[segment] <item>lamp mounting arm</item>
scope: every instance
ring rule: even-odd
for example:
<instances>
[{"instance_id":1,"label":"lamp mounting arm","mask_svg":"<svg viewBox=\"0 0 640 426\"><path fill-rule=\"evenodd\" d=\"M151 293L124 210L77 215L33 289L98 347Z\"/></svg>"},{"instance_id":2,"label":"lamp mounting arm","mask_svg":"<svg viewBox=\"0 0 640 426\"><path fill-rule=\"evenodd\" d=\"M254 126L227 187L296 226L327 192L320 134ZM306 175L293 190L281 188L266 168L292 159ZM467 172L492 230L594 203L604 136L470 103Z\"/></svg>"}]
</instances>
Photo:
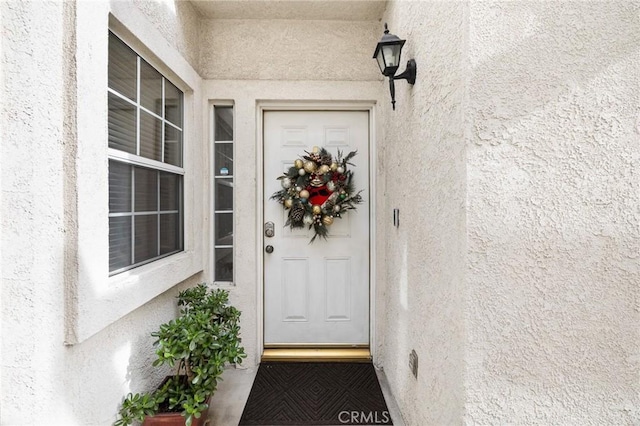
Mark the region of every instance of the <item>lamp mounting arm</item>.
<instances>
[{"instance_id":1,"label":"lamp mounting arm","mask_svg":"<svg viewBox=\"0 0 640 426\"><path fill-rule=\"evenodd\" d=\"M414 59L410 59L407 63L407 66L404 72L396 76L389 78L395 80L400 80L405 79L410 84L415 84L417 69L416 63Z\"/></svg>"},{"instance_id":2,"label":"lamp mounting arm","mask_svg":"<svg viewBox=\"0 0 640 426\"><path fill-rule=\"evenodd\" d=\"M407 63L407 66L404 72L396 76L391 75L389 78L390 93L392 101L392 109L395 110L395 87L394 80L400 80L405 79L411 85L415 84L416 74L417 69L416 67L416 63L414 59L410 59Z\"/></svg>"}]
</instances>

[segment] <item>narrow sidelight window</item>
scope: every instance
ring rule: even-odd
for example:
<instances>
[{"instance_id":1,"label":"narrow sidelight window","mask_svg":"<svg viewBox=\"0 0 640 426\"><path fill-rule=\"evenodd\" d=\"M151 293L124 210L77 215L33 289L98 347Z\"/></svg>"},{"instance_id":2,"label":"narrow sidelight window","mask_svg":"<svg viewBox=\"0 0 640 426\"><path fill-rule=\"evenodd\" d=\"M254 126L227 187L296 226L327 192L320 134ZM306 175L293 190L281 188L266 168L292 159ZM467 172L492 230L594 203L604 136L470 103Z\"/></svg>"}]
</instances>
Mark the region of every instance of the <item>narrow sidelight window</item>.
<instances>
[{"instance_id":1,"label":"narrow sidelight window","mask_svg":"<svg viewBox=\"0 0 640 426\"><path fill-rule=\"evenodd\" d=\"M108 82L109 205L109 272L113 275L183 250L183 93L178 88L110 31L109 35Z\"/></svg>"},{"instance_id":2,"label":"narrow sidelight window","mask_svg":"<svg viewBox=\"0 0 640 426\"><path fill-rule=\"evenodd\" d=\"M214 229L213 236L213 245L214 281L219 284L231 284L234 280L233 270L234 228L234 166L233 162L234 154L234 111L232 105L215 105L214 110L214 156L213 160L214 170L213 207L214 211L213 224Z\"/></svg>"}]
</instances>

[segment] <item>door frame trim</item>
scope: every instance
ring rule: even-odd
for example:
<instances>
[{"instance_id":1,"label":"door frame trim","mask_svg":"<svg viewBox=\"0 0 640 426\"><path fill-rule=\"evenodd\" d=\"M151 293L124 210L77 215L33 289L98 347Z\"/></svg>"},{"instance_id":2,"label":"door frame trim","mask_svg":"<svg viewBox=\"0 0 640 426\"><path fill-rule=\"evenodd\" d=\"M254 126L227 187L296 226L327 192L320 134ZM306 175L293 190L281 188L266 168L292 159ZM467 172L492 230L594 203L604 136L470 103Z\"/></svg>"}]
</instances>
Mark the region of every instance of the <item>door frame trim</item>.
<instances>
[{"instance_id":1,"label":"door frame trim","mask_svg":"<svg viewBox=\"0 0 640 426\"><path fill-rule=\"evenodd\" d=\"M264 352L264 236L262 232L264 221L264 113L268 111L367 111L369 118L369 209L369 349L374 363L377 357L376 323L376 285L377 279L376 272L375 249L377 245L375 220L376 216L377 172L376 128L375 111L375 102L359 101L331 101L327 102L319 101L258 101L256 105L256 168L257 172L256 181L257 190L256 199L257 203L256 207L257 215L256 230L258 234L256 241L256 267L257 327L257 363L261 358Z\"/></svg>"}]
</instances>

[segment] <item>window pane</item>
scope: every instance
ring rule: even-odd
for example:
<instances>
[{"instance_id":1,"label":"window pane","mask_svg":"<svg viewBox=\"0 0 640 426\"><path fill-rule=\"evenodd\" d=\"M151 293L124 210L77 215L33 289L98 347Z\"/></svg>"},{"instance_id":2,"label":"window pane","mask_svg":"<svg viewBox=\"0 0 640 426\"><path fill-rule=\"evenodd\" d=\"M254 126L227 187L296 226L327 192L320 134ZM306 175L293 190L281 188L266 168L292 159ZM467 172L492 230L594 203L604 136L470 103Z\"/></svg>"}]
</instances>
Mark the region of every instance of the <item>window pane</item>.
<instances>
[{"instance_id":1,"label":"window pane","mask_svg":"<svg viewBox=\"0 0 640 426\"><path fill-rule=\"evenodd\" d=\"M233 179L228 179L216 178L215 183L215 210L233 210Z\"/></svg>"},{"instance_id":2,"label":"window pane","mask_svg":"<svg viewBox=\"0 0 640 426\"><path fill-rule=\"evenodd\" d=\"M162 75L145 61L141 59L140 64L140 82L141 88L140 93L142 106L154 112L160 116L162 116Z\"/></svg>"},{"instance_id":3,"label":"window pane","mask_svg":"<svg viewBox=\"0 0 640 426\"><path fill-rule=\"evenodd\" d=\"M144 157L159 161L161 161L161 150L162 142L161 137L162 121L141 110L140 113L140 155Z\"/></svg>"},{"instance_id":4,"label":"window pane","mask_svg":"<svg viewBox=\"0 0 640 426\"><path fill-rule=\"evenodd\" d=\"M229 143L215 143L215 174L224 176L225 175L233 175L233 144Z\"/></svg>"},{"instance_id":5,"label":"window pane","mask_svg":"<svg viewBox=\"0 0 640 426\"><path fill-rule=\"evenodd\" d=\"M108 133L109 147L130 153L136 154L136 107L128 102L110 93L108 96Z\"/></svg>"},{"instance_id":6,"label":"window pane","mask_svg":"<svg viewBox=\"0 0 640 426\"><path fill-rule=\"evenodd\" d=\"M182 132L168 124L165 124L165 139L164 158L164 162L170 164L182 167Z\"/></svg>"},{"instance_id":7,"label":"window pane","mask_svg":"<svg viewBox=\"0 0 640 426\"><path fill-rule=\"evenodd\" d=\"M136 84L137 78L137 55L116 36L109 32L108 87L112 89L134 101L136 100L136 96L137 88Z\"/></svg>"},{"instance_id":8,"label":"window pane","mask_svg":"<svg viewBox=\"0 0 640 426\"><path fill-rule=\"evenodd\" d=\"M131 265L131 240L132 232L131 227L132 219L129 215L125 217L113 217L109 218L109 270L112 271Z\"/></svg>"},{"instance_id":9,"label":"window pane","mask_svg":"<svg viewBox=\"0 0 640 426\"><path fill-rule=\"evenodd\" d=\"M181 176L165 172L160 172L160 210L162 211L179 210L179 204L181 188L180 182L181 180Z\"/></svg>"},{"instance_id":10,"label":"window pane","mask_svg":"<svg viewBox=\"0 0 640 426\"><path fill-rule=\"evenodd\" d=\"M131 166L123 163L111 160L109 163L109 212L131 212L131 197L132 193L131 176Z\"/></svg>"},{"instance_id":11,"label":"window pane","mask_svg":"<svg viewBox=\"0 0 640 426\"><path fill-rule=\"evenodd\" d=\"M158 256L158 234L158 216L155 214L149 215L135 216L135 264Z\"/></svg>"},{"instance_id":12,"label":"window pane","mask_svg":"<svg viewBox=\"0 0 640 426\"><path fill-rule=\"evenodd\" d=\"M226 249L215 249L215 281L225 281L229 282L233 281L233 249L230 248Z\"/></svg>"},{"instance_id":13,"label":"window pane","mask_svg":"<svg viewBox=\"0 0 640 426\"><path fill-rule=\"evenodd\" d=\"M233 245L233 214L217 213L215 216L215 245Z\"/></svg>"},{"instance_id":14,"label":"window pane","mask_svg":"<svg viewBox=\"0 0 640 426\"><path fill-rule=\"evenodd\" d=\"M154 170L143 168L135 167L135 212L157 211L158 206L157 201L158 192L157 181L158 172Z\"/></svg>"},{"instance_id":15,"label":"window pane","mask_svg":"<svg viewBox=\"0 0 640 426\"><path fill-rule=\"evenodd\" d=\"M183 114L183 94L177 87L167 80L165 78L165 119L171 122L182 129L183 125L182 118Z\"/></svg>"},{"instance_id":16,"label":"window pane","mask_svg":"<svg viewBox=\"0 0 640 426\"><path fill-rule=\"evenodd\" d=\"M215 112L215 141L233 141L233 108L230 106L217 106L214 108Z\"/></svg>"},{"instance_id":17,"label":"window pane","mask_svg":"<svg viewBox=\"0 0 640 426\"><path fill-rule=\"evenodd\" d=\"M179 214L164 214L160 215L160 255L176 251L183 249L180 244L181 239L180 236L180 220Z\"/></svg>"}]
</instances>

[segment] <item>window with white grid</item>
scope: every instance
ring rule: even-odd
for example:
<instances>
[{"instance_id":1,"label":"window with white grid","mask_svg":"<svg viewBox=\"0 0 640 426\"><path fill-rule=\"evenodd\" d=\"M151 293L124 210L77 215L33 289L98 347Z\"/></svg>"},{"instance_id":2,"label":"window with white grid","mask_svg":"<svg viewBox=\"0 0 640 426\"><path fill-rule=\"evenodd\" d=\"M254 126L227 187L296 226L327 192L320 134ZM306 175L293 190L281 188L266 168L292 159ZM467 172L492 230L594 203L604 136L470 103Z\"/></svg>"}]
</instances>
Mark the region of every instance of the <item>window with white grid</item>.
<instances>
[{"instance_id":1,"label":"window with white grid","mask_svg":"<svg viewBox=\"0 0 640 426\"><path fill-rule=\"evenodd\" d=\"M183 250L183 92L115 35L109 32L108 87L109 198L109 270L111 275L136 267Z\"/></svg>"},{"instance_id":2,"label":"window with white grid","mask_svg":"<svg viewBox=\"0 0 640 426\"><path fill-rule=\"evenodd\" d=\"M213 222L214 226L213 244L214 268L214 281L218 284L233 284L234 277L233 273L234 259L234 146L234 111L232 105L214 105L214 112L214 192L213 196L214 210Z\"/></svg>"}]
</instances>

